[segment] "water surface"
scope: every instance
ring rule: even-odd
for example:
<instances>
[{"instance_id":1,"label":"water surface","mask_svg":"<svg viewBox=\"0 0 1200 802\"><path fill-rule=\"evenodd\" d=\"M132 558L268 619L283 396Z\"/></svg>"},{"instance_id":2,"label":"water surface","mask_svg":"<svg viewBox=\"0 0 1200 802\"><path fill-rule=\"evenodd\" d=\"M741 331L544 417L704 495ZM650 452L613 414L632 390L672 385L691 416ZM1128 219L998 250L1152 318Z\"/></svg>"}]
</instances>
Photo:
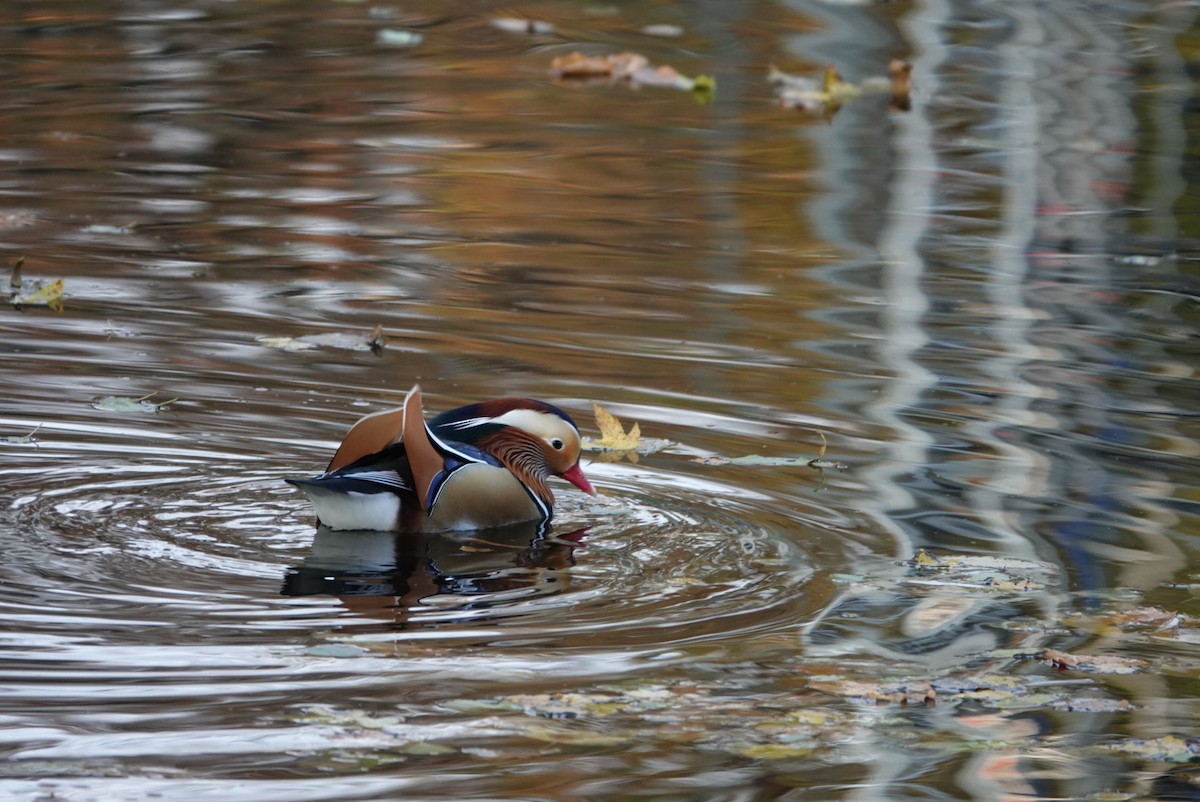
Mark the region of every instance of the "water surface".
<instances>
[{"instance_id":1,"label":"water surface","mask_svg":"<svg viewBox=\"0 0 1200 802\"><path fill-rule=\"evenodd\" d=\"M25 297L63 278L62 311L31 301L0 313L0 549L1 792L26 800L667 799L672 800L1194 798L1197 493L1197 231L1193 173L1195 10L1187 4L893 3L375 4L323 1L190 4L12 2L1 12L0 261L24 259ZM591 400L673 445L652 455L597 456L585 469L602 494L588 499L561 484L554 529L399 537L318 531L309 505L280 478L316 473L356 417L393 405L419 380L431 411L512 393L560 404L592 435ZM769 68L819 80L828 63L854 85L885 75L893 58L914 65L909 111L871 91L826 114L780 107ZM716 93L551 77L553 57L629 50L687 76L713 75ZM494 23L515 14L556 27L527 33ZM650 24L679 26L675 38L643 33ZM729 464L751 454L794 464Z\"/></svg>"}]
</instances>

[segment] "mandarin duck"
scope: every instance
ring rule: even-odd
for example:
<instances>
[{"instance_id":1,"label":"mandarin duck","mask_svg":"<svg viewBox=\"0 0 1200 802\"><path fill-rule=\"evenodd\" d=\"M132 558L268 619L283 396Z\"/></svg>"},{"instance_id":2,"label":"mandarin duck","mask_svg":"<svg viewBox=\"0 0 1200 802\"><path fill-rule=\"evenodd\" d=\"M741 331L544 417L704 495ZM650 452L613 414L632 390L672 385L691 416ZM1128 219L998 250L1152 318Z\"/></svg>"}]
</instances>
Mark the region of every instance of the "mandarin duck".
<instances>
[{"instance_id":1,"label":"mandarin duck","mask_svg":"<svg viewBox=\"0 0 1200 802\"><path fill-rule=\"evenodd\" d=\"M492 528L525 521L548 521L553 515L554 494L547 480L559 476L590 495L596 493L579 466L580 438L578 428L566 413L552 404L525 398L504 398L468 405L442 413L426 424L419 385L413 386L401 407L364 416L350 428L324 473L314 478L285 480L308 494L323 525L338 530L438 531Z\"/></svg>"}]
</instances>

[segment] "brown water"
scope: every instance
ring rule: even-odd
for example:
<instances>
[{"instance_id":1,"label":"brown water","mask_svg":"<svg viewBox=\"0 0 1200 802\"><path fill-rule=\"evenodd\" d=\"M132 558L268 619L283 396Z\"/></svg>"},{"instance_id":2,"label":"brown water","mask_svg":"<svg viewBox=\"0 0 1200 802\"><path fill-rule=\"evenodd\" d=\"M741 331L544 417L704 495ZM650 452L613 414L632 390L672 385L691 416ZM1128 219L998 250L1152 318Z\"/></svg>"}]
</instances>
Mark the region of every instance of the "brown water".
<instances>
[{"instance_id":1,"label":"brown water","mask_svg":"<svg viewBox=\"0 0 1200 802\"><path fill-rule=\"evenodd\" d=\"M1193 798L1197 704L1200 338L1195 7L1184 3L622 3L119 2L7 2L0 11L0 258L31 281L65 280L62 312L32 302L0 313L0 551L0 797L16 800L709 800ZM560 487L555 530L412 537L315 532L311 507L280 478L314 474L357 416L395 403L419 380L431 411L511 393L559 403L592 435L591 400L673 444L665 452L588 464L597 499ZM826 115L779 108L768 68L815 77L832 62L851 83L885 74L893 57L914 64L911 112L869 93ZM550 59L578 50L599 55L633 49L688 76L714 75L716 94L551 79ZM698 457L813 457L825 439L829 466L702 464ZM1037 659L1044 649L1137 661L1095 668ZM517 14L558 26L550 33L507 32L492 21ZM387 337L380 353L359 346L378 324ZM647 24L679 25L676 39L642 34ZM907 563L922 547L943 561L935 567Z\"/></svg>"}]
</instances>

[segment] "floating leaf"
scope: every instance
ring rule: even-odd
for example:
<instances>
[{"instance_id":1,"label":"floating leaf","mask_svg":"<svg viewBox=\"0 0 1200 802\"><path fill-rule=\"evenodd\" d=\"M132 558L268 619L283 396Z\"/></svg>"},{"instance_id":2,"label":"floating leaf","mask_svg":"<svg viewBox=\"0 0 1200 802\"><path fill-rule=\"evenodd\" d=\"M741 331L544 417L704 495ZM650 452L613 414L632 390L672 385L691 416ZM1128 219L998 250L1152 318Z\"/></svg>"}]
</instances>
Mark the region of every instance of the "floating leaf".
<instances>
[{"instance_id":1,"label":"floating leaf","mask_svg":"<svg viewBox=\"0 0 1200 802\"><path fill-rule=\"evenodd\" d=\"M1061 694L1044 692L1038 693L1031 693L1023 691L1013 691L1005 689L987 689L961 693L961 698L975 701L986 707L1001 710L1014 710L1045 707L1056 703L1061 700Z\"/></svg>"},{"instance_id":2,"label":"floating leaf","mask_svg":"<svg viewBox=\"0 0 1200 802\"><path fill-rule=\"evenodd\" d=\"M343 710L325 706L312 706L304 709L301 721L344 727L352 727L368 730L380 730L401 725L406 720L400 715L383 715L359 709Z\"/></svg>"},{"instance_id":3,"label":"floating leaf","mask_svg":"<svg viewBox=\"0 0 1200 802\"><path fill-rule=\"evenodd\" d=\"M321 347L330 347L356 351L370 351L377 356L381 354L386 341L381 325L377 325L370 333L356 332L327 332L296 337L276 336L262 336L255 338L262 346L288 351L298 351L311 350Z\"/></svg>"},{"instance_id":4,"label":"floating leaf","mask_svg":"<svg viewBox=\"0 0 1200 802\"><path fill-rule=\"evenodd\" d=\"M593 402L594 413L601 436L595 439L584 436L581 443L581 449L585 451L600 452L593 460L597 462L612 462L624 459L637 463L639 455L651 454L665 449L672 445L672 441L659 438L641 438L639 424L634 422L627 433L618 419L606 410Z\"/></svg>"},{"instance_id":5,"label":"floating leaf","mask_svg":"<svg viewBox=\"0 0 1200 802\"><path fill-rule=\"evenodd\" d=\"M1070 712L1095 713L1127 712L1134 711L1138 707L1125 699L1114 699L1098 697L1063 698L1054 703L1052 707Z\"/></svg>"},{"instance_id":6,"label":"floating leaf","mask_svg":"<svg viewBox=\"0 0 1200 802\"><path fill-rule=\"evenodd\" d=\"M1042 659L1050 661L1060 670L1070 669L1089 673L1110 674L1129 674L1136 673L1150 664L1146 660L1105 655L1078 655L1051 649L1046 649L1038 656Z\"/></svg>"},{"instance_id":7,"label":"floating leaf","mask_svg":"<svg viewBox=\"0 0 1200 802\"><path fill-rule=\"evenodd\" d=\"M768 75L768 82L774 85L781 105L786 108L823 114L829 120L843 105L864 94L891 93L891 107L905 112L911 108L910 94L912 65L901 60L893 60L889 65L889 76L885 78L871 77L856 85L845 81L833 65L827 65L819 81L811 77L793 75L783 72L772 66Z\"/></svg>"},{"instance_id":8,"label":"floating leaf","mask_svg":"<svg viewBox=\"0 0 1200 802\"><path fill-rule=\"evenodd\" d=\"M1043 589L1047 579L1057 576L1059 568L1049 563L1013 558L1000 558L983 555L935 555L921 548L915 557L906 564L922 570L904 580L907 584L937 587L949 587L986 590L992 592L1026 592Z\"/></svg>"},{"instance_id":9,"label":"floating leaf","mask_svg":"<svg viewBox=\"0 0 1200 802\"><path fill-rule=\"evenodd\" d=\"M600 56L589 56L576 52L552 60L550 69L555 78L562 80L581 80L604 79L614 82L626 81L635 86L654 86L672 88L693 92L702 97L710 96L715 88L715 82L710 76L686 77L670 66L655 66L643 55L630 52Z\"/></svg>"},{"instance_id":10,"label":"floating leaf","mask_svg":"<svg viewBox=\"0 0 1200 802\"><path fill-rule=\"evenodd\" d=\"M179 400L178 397L160 402L155 402L148 400L158 393L156 391L144 396L136 398L131 397L107 396L95 399L90 405L97 410L126 414L131 413L157 413Z\"/></svg>"},{"instance_id":11,"label":"floating leaf","mask_svg":"<svg viewBox=\"0 0 1200 802\"><path fill-rule=\"evenodd\" d=\"M314 343L304 341L303 338L295 338L283 336L261 336L256 338L259 343L267 347L288 351L315 350L318 346Z\"/></svg>"},{"instance_id":12,"label":"floating leaf","mask_svg":"<svg viewBox=\"0 0 1200 802\"><path fill-rule=\"evenodd\" d=\"M394 47L411 47L420 44L423 40L423 36L419 33L404 30L394 29L382 29L377 33L376 40L378 44Z\"/></svg>"},{"instance_id":13,"label":"floating leaf","mask_svg":"<svg viewBox=\"0 0 1200 802\"><path fill-rule=\"evenodd\" d=\"M654 24L645 26L640 30L645 35L663 38L677 38L683 36L684 32L683 28L679 26L667 24Z\"/></svg>"},{"instance_id":14,"label":"floating leaf","mask_svg":"<svg viewBox=\"0 0 1200 802\"><path fill-rule=\"evenodd\" d=\"M523 706L514 701L506 699L485 699L481 700L465 699L457 699L444 702L443 706L455 711L471 715L489 715L497 713L520 712L524 710Z\"/></svg>"},{"instance_id":15,"label":"floating leaf","mask_svg":"<svg viewBox=\"0 0 1200 802\"><path fill-rule=\"evenodd\" d=\"M918 552L910 562L915 566L924 568L933 567L938 567L942 565L942 561L935 555L929 553L924 548L920 548Z\"/></svg>"},{"instance_id":16,"label":"floating leaf","mask_svg":"<svg viewBox=\"0 0 1200 802\"><path fill-rule=\"evenodd\" d=\"M556 27L552 23L518 18L496 18L491 21L492 26L507 33L524 34L552 34Z\"/></svg>"},{"instance_id":17,"label":"floating leaf","mask_svg":"<svg viewBox=\"0 0 1200 802\"><path fill-rule=\"evenodd\" d=\"M772 457L757 455L747 455L733 458L716 455L692 459L697 463L710 466L723 466L728 465L766 467L804 467L820 469L825 468L831 468L844 471L848 466L842 463L823 460L827 445L823 432L821 433L822 443L817 455L813 457Z\"/></svg>"},{"instance_id":18,"label":"floating leaf","mask_svg":"<svg viewBox=\"0 0 1200 802\"><path fill-rule=\"evenodd\" d=\"M35 437L36 432L41 428L42 424L39 423L34 429L25 435L13 436L0 436L0 443L10 445L14 445L35 444L36 446L37 441Z\"/></svg>"},{"instance_id":19,"label":"floating leaf","mask_svg":"<svg viewBox=\"0 0 1200 802\"><path fill-rule=\"evenodd\" d=\"M521 734L534 739L555 744L571 745L593 747L614 747L628 744L635 736L631 733L627 735L611 735L587 731L576 731L549 727L542 725L531 724L524 727Z\"/></svg>"},{"instance_id":20,"label":"floating leaf","mask_svg":"<svg viewBox=\"0 0 1200 802\"><path fill-rule=\"evenodd\" d=\"M607 694L570 693L529 694L509 695L505 700L520 705L527 714L550 718L576 718L586 716L606 716L623 710L628 704L618 697Z\"/></svg>"},{"instance_id":21,"label":"floating leaf","mask_svg":"<svg viewBox=\"0 0 1200 802\"><path fill-rule=\"evenodd\" d=\"M627 433L619 419L597 404L592 402L596 423L601 435L597 440L587 439L589 449L622 451L627 450L637 450L640 440L640 427L637 422L633 423Z\"/></svg>"},{"instance_id":22,"label":"floating leaf","mask_svg":"<svg viewBox=\"0 0 1200 802\"><path fill-rule=\"evenodd\" d=\"M747 455L739 457L731 458L716 456L696 459L694 461L707 465L769 466L783 467L794 466L809 467L814 462L814 458L796 457L769 457L758 455Z\"/></svg>"},{"instance_id":23,"label":"floating leaf","mask_svg":"<svg viewBox=\"0 0 1200 802\"><path fill-rule=\"evenodd\" d=\"M866 700L879 703L922 704L935 704L937 697L937 692L930 684L921 684L911 689L904 685L891 684L867 681L835 679L815 679L809 683L809 688L839 696Z\"/></svg>"},{"instance_id":24,"label":"floating leaf","mask_svg":"<svg viewBox=\"0 0 1200 802\"><path fill-rule=\"evenodd\" d=\"M22 270L25 260L23 255L14 264L10 278L10 302L14 308L20 309L24 306L46 306L56 312L62 312L63 308L62 300L64 287L64 279L50 281L22 279Z\"/></svg>"},{"instance_id":25,"label":"floating leaf","mask_svg":"<svg viewBox=\"0 0 1200 802\"><path fill-rule=\"evenodd\" d=\"M1147 760L1157 760L1169 762L1189 762L1200 753L1200 740L1194 737L1184 738L1174 735L1151 739L1129 739L1117 743L1104 745L1108 749L1133 754Z\"/></svg>"},{"instance_id":26,"label":"floating leaf","mask_svg":"<svg viewBox=\"0 0 1200 802\"><path fill-rule=\"evenodd\" d=\"M771 760L786 759L809 756L815 751L815 745L779 744L756 744L735 747L734 751L744 757L756 760Z\"/></svg>"},{"instance_id":27,"label":"floating leaf","mask_svg":"<svg viewBox=\"0 0 1200 802\"><path fill-rule=\"evenodd\" d=\"M125 235L130 233L134 230L134 225L119 226L103 224L92 224L83 228L83 231L87 233L111 235Z\"/></svg>"},{"instance_id":28,"label":"floating leaf","mask_svg":"<svg viewBox=\"0 0 1200 802\"><path fill-rule=\"evenodd\" d=\"M118 327L114 325L111 319L106 321L106 326L103 330L107 338L118 337L133 337L137 333L132 330Z\"/></svg>"}]
</instances>

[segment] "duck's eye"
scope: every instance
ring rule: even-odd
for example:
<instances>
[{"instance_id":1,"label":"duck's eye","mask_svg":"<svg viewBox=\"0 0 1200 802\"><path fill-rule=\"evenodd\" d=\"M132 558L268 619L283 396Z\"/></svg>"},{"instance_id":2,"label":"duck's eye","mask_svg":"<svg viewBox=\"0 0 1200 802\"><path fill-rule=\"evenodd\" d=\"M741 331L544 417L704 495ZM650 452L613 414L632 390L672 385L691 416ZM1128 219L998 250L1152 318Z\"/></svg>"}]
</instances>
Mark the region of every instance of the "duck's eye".
<instances>
[{"instance_id":1,"label":"duck's eye","mask_svg":"<svg viewBox=\"0 0 1200 802\"><path fill-rule=\"evenodd\" d=\"M556 450L561 451L564 447L564 440L557 438L552 438L549 442L552 447Z\"/></svg>"}]
</instances>

